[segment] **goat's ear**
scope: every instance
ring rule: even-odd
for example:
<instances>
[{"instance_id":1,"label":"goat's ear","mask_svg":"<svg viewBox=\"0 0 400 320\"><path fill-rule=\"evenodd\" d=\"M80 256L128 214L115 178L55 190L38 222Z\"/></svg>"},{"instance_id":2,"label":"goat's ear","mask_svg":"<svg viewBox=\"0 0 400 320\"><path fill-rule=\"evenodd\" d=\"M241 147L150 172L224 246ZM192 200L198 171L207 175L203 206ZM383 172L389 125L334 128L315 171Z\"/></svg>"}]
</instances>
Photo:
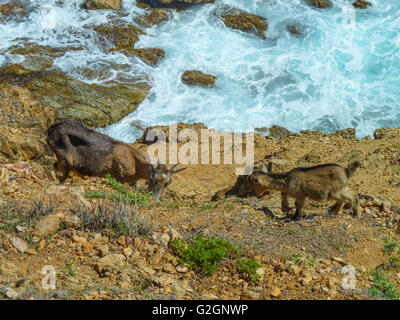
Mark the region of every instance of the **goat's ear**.
<instances>
[{"instance_id":1,"label":"goat's ear","mask_svg":"<svg viewBox=\"0 0 400 320\"><path fill-rule=\"evenodd\" d=\"M171 174L174 174L180 171L187 169L187 167L181 168L177 168L177 164L174 164L169 170Z\"/></svg>"},{"instance_id":2,"label":"goat's ear","mask_svg":"<svg viewBox=\"0 0 400 320\"><path fill-rule=\"evenodd\" d=\"M265 174L269 173L269 172L266 167L264 163L263 162L260 168L260 171L263 173L267 173Z\"/></svg>"}]
</instances>

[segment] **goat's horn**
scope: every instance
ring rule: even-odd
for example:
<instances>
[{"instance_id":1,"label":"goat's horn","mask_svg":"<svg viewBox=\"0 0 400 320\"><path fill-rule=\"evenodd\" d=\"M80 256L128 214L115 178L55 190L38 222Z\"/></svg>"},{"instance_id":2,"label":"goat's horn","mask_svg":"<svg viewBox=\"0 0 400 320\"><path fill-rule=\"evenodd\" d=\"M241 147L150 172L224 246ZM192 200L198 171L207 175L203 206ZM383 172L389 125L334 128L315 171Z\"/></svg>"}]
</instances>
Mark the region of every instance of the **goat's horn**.
<instances>
[{"instance_id":1,"label":"goat's horn","mask_svg":"<svg viewBox=\"0 0 400 320\"><path fill-rule=\"evenodd\" d=\"M264 163L263 163L260 168L260 171L267 174L269 173Z\"/></svg>"},{"instance_id":2,"label":"goat's horn","mask_svg":"<svg viewBox=\"0 0 400 320\"><path fill-rule=\"evenodd\" d=\"M175 164L168 170L173 174L183 170L187 169L187 167L181 168L177 168L177 164Z\"/></svg>"}]
</instances>

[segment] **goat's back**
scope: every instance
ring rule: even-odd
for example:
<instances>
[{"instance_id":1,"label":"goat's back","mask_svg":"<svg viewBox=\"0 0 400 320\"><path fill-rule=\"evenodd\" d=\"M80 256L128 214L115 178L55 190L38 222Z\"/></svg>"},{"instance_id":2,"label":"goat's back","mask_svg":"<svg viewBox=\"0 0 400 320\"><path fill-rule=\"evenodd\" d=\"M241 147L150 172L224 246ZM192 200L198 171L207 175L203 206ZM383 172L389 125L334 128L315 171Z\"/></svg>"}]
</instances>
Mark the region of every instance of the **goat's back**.
<instances>
[{"instance_id":1,"label":"goat's back","mask_svg":"<svg viewBox=\"0 0 400 320\"><path fill-rule=\"evenodd\" d=\"M289 194L298 195L302 193L311 199L320 200L326 198L330 194L342 190L348 183L348 179L345 168L338 164L331 163L310 167L302 167L293 169L286 174L287 183Z\"/></svg>"},{"instance_id":2,"label":"goat's back","mask_svg":"<svg viewBox=\"0 0 400 320\"><path fill-rule=\"evenodd\" d=\"M111 166L110 160L114 147L119 142L110 137L99 132L86 127L77 122L69 120L64 120L54 124L47 129L47 142L55 153L59 161L68 167L73 168L86 175L100 175Z\"/></svg>"}]
</instances>

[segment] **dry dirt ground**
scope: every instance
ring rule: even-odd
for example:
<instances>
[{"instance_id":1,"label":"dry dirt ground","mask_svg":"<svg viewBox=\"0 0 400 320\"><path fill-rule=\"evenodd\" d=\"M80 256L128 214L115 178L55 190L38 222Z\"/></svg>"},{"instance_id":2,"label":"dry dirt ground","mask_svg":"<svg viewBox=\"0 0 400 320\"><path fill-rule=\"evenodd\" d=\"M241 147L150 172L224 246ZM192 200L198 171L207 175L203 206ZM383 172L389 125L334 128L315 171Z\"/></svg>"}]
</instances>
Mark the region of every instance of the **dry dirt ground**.
<instances>
[{"instance_id":1,"label":"dry dirt ground","mask_svg":"<svg viewBox=\"0 0 400 320\"><path fill-rule=\"evenodd\" d=\"M3 125L0 129L0 298L11 299L372 299L367 290L375 284L369 270L377 268L384 270L386 278L400 288L400 268L387 268L388 255L383 252L383 236L400 242L400 129L383 129L376 132L375 138L356 139L350 129L326 136L318 132L308 132L276 138L255 134L255 162L272 163L274 171L282 171L298 166L308 166L329 162L337 162L345 165L352 160L358 160L362 163L349 184L350 193L359 193L363 214L359 219L352 217L350 208L345 207L337 217L326 214L333 202L323 203L308 201L305 210L307 218L296 222L285 218L280 209L280 195L276 192L269 192L260 199L252 195L245 197L224 194L234 186L237 178L234 165L187 165L188 169L178 173L158 202L150 200L145 206L121 209L117 203L101 198L88 198L87 194L116 192L104 178L82 177L74 175L60 186L53 168L53 156L45 141L44 130L53 121L51 113L42 112L27 90L3 84L0 88L0 121ZM232 260L226 259L219 264L214 274L206 275L181 265L178 257L171 249L171 240L179 236L188 241L197 235L213 236L227 240L236 246L241 246L244 256L258 260L260 280L253 281L240 272ZM143 229L132 232L130 236L117 236L108 229L96 230L82 224L82 213L98 213L99 207L109 207L111 211L134 212L141 220ZM346 274L341 273L345 264L354 267L356 280L354 289L343 289L342 282ZM180 124L177 129L192 128L197 131L205 127L201 124L189 125ZM141 139L134 145L143 152L150 146ZM43 269L46 265L54 269L54 277ZM55 288L46 289L46 285L55 279Z\"/></svg>"}]
</instances>

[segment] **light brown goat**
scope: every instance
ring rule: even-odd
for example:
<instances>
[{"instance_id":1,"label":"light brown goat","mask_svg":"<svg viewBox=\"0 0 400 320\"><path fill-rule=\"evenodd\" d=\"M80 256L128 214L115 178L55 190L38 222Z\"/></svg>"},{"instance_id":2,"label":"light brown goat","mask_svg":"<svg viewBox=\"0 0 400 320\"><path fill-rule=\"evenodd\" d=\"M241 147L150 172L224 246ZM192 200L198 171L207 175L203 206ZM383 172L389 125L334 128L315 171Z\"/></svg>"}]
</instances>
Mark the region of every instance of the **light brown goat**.
<instances>
[{"instance_id":1,"label":"light brown goat","mask_svg":"<svg viewBox=\"0 0 400 320\"><path fill-rule=\"evenodd\" d=\"M350 204L356 217L361 216L361 210L358 197L354 197L349 194L347 187L350 178L361 163L354 161L346 168L338 164L332 163L324 164L311 167L299 167L283 173L271 173L263 164L259 170L254 170L249 177L250 184L257 195L261 194L267 190L275 190L281 192L282 200L282 211L287 213L289 210L288 196L295 198L296 211L294 215L294 219L302 218L306 197L318 201L337 200L336 204L333 210L335 214L339 213L345 203Z\"/></svg>"},{"instance_id":2,"label":"light brown goat","mask_svg":"<svg viewBox=\"0 0 400 320\"><path fill-rule=\"evenodd\" d=\"M95 130L89 129L74 121L64 120L54 124L47 129L47 142L56 155L57 161L54 168L64 173L59 182L63 183L67 178L71 170L74 170L81 174L91 176L103 176L109 174L120 182L125 183L136 184L137 180L145 178L148 182L148 187L152 194L153 199L158 200L164 188L168 186L171 182L171 175L187 168L178 168L174 164L170 169L163 164L150 164L141 153L131 145L114 139Z\"/></svg>"}]
</instances>

